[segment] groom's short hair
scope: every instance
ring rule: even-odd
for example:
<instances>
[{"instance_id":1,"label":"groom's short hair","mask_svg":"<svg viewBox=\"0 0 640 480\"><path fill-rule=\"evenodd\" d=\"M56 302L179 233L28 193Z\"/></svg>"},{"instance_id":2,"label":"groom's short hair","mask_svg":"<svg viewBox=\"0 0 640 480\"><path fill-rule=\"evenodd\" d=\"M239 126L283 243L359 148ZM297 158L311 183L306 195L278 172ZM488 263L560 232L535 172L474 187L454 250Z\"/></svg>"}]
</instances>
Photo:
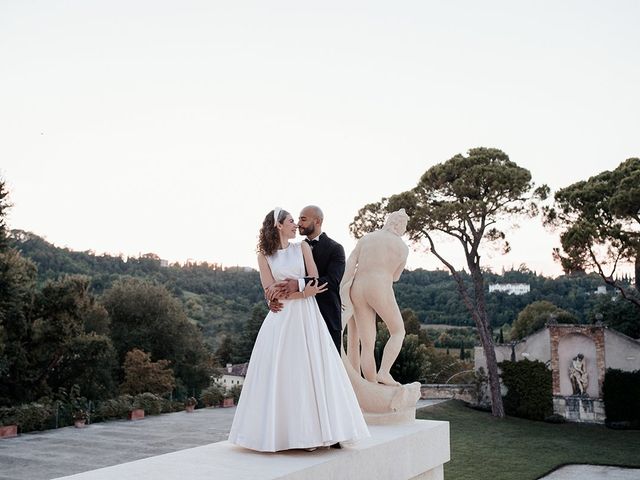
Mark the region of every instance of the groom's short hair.
<instances>
[{"instance_id":1,"label":"groom's short hair","mask_svg":"<svg viewBox=\"0 0 640 480\"><path fill-rule=\"evenodd\" d=\"M313 205L309 205L303 208L303 210L308 210L312 212L313 216L314 216L319 219L321 224L323 222L324 216L322 210L317 206Z\"/></svg>"}]
</instances>

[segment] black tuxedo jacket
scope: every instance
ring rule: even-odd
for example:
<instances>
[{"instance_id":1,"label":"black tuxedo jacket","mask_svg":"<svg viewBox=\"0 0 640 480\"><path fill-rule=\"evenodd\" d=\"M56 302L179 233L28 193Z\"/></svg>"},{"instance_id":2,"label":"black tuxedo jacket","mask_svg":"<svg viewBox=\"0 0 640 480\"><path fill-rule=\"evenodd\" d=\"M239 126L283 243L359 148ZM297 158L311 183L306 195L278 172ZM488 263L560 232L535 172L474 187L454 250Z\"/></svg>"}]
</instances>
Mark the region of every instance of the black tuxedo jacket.
<instances>
[{"instance_id":1,"label":"black tuxedo jacket","mask_svg":"<svg viewBox=\"0 0 640 480\"><path fill-rule=\"evenodd\" d=\"M313 257L318 269L320 285L327 283L327 291L319 294L315 297L322 315L327 325L329 331L338 351L340 351L342 336L341 303L339 292L340 283L344 274L345 266L345 254L344 249L339 243L329 238L324 232L317 238L318 242L312 248ZM307 283L311 278L306 278Z\"/></svg>"}]
</instances>

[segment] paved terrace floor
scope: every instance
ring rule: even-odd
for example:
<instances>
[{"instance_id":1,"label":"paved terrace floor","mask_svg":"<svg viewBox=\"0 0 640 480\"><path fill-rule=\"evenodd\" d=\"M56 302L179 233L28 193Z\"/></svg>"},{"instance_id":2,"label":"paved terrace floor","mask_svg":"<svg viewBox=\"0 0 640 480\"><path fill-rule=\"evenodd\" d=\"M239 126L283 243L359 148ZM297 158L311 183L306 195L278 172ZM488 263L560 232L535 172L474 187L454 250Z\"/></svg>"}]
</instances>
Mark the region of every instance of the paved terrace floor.
<instances>
[{"instance_id":1,"label":"paved terrace floor","mask_svg":"<svg viewBox=\"0 0 640 480\"><path fill-rule=\"evenodd\" d=\"M230 429L235 408L196 409L193 413L179 412L148 417L134 421L113 421L93 424L81 429L73 427L23 434L14 438L0 440L0 480L46 480L122 463L225 440Z\"/></svg>"},{"instance_id":2,"label":"paved terrace floor","mask_svg":"<svg viewBox=\"0 0 640 480\"><path fill-rule=\"evenodd\" d=\"M180 412L149 417L136 421L115 421L93 424L81 430L73 427L23 434L15 438L0 440L0 480L46 480L149 457L226 440L236 408L199 409L192 413ZM587 480L605 479L616 480L640 480L640 470L634 470L592 466L569 466L554 472L545 478L556 480L574 479ZM418 408L438 403L442 400L419 400Z\"/></svg>"},{"instance_id":3,"label":"paved terrace floor","mask_svg":"<svg viewBox=\"0 0 640 480\"><path fill-rule=\"evenodd\" d=\"M81 429L73 427L23 434L18 437L0 440L0 480L46 480L149 457L226 440L236 408L208 408L196 410L192 413L181 412L152 416L136 421L121 420L93 424ZM430 405L440 401L419 400L418 407Z\"/></svg>"}]
</instances>

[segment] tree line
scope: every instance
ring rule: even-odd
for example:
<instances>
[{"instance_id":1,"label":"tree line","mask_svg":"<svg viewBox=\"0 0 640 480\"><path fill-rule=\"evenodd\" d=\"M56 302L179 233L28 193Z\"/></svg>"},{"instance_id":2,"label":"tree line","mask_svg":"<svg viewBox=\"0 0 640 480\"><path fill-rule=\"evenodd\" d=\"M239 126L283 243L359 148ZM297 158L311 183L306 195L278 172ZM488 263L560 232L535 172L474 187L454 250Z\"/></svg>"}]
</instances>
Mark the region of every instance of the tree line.
<instances>
[{"instance_id":1,"label":"tree line","mask_svg":"<svg viewBox=\"0 0 640 480\"><path fill-rule=\"evenodd\" d=\"M255 270L235 267L225 268L216 264L201 263L173 264L162 268L158 255L152 254L126 258L110 255L97 255L92 252L79 252L55 246L35 234L14 229L8 234L7 243L37 266L37 284L42 284L65 275L79 274L89 277L91 291L99 296L111 287L117 279L126 276L148 280L162 285L180 300L188 318L199 325L208 344L216 349L227 335L242 335L246 324L254 314L254 307L264 305L258 274ZM615 292L610 288L608 295L595 295L597 288L603 284L601 278L595 273L574 272L554 279L530 271L523 265L517 269L495 273L484 270L485 283L525 283L530 285L530 292L523 295L512 295L502 292L494 292L486 296L486 304L492 327L497 328L512 323L524 307L533 301L546 300L571 313L580 322L590 322L598 312L609 313ZM454 277L446 270L405 270L394 288L400 309L413 309L421 323L460 326L475 326L456 290ZM619 315L605 314L604 319L614 324ZM630 286L631 279L622 276L619 283ZM460 272L463 278L469 279L467 272ZM623 334L629 331L623 327Z\"/></svg>"}]
</instances>

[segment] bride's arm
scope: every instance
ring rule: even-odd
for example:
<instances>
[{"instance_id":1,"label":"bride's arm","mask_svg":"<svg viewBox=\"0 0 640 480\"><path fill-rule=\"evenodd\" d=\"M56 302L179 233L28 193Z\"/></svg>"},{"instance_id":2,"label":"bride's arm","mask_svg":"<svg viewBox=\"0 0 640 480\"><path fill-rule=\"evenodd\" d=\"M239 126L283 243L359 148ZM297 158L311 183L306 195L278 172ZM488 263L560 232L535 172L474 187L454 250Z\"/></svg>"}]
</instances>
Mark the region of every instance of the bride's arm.
<instances>
[{"instance_id":1,"label":"bride's arm","mask_svg":"<svg viewBox=\"0 0 640 480\"><path fill-rule=\"evenodd\" d=\"M264 254L260 253L258 255L258 261L261 283L265 292L271 287L278 283L275 280L272 274L270 267ZM326 285L318 285L316 280L315 285L312 281L307 284L302 292L296 292L288 295L286 298L290 299L303 298L313 296L326 290ZM311 256L311 261L317 277L317 268ZM304 244L307 250L311 253L308 245Z\"/></svg>"},{"instance_id":2,"label":"bride's arm","mask_svg":"<svg viewBox=\"0 0 640 480\"><path fill-rule=\"evenodd\" d=\"M260 253L258 255L258 263L260 275L261 283L264 290L276 283L271 271L270 267L264 254Z\"/></svg>"}]
</instances>

